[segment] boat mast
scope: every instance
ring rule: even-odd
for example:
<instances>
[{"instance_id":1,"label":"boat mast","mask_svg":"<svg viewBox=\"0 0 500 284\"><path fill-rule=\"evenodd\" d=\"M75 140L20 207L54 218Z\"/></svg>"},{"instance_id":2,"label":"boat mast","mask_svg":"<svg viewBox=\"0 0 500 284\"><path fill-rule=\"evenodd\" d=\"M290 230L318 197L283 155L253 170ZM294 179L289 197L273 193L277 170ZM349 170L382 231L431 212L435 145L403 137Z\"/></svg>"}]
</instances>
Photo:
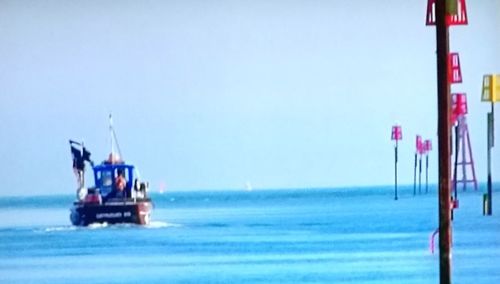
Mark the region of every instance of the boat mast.
<instances>
[{"instance_id":1,"label":"boat mast","mask_svg":"<svg viewBox=\"0 0 500 284\"><path fill-rule=\"evenodd\" d=\"M114 145L113 130L113 126L112 115L110 112L109 117L109 123L110 141L111 150L110 155L110 161L113 165L115 157L114 150Z\"/></svg>"},{"instance_id":2,"label":"boat mast","mask_svg":"<svg viewBox=\"0 0 500 284\"><path fill-rule=\"evenodd\" d=\"M118 159L123 160L117 138L116 139L116 134L114 130L113 125L112 115L110 112L109 117L109 124L111 151L111 163L113 164L115 160L115 157L118 157ZM115 152L114 148L115 144L118 151L118 156L115 156Z\"/></svg>"}]
</instances>

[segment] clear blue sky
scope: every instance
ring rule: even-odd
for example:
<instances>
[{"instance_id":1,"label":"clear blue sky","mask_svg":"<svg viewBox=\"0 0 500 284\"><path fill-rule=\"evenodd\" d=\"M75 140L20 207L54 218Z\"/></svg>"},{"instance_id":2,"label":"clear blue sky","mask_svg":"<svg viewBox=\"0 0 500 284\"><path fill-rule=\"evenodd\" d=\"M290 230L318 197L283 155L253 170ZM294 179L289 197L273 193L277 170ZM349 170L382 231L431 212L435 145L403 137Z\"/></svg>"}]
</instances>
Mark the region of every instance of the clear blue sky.
<instances>
[{"instance_id":1,"label":"clear blue sky","mask_svg":"<svg viewBox=\"0 0 500 284\"><path fill-rule=\"evenodd\" d=\"M248 181L256 188L303 188L393 184L393 145L389 138L392 124L397 120L403 125L404 139L400 146L400 182L413 183L413 159L415 134L433 139L435 151L431 153L430 182L437 182L435 28L425 26L426 0L359 1L0 1L0 195L73 193L76 185L72 171L68 139L84 140L98 162L109 154L107 115L112 112L124 158L138 165L143 178L150 180L154 190L163 181L169 190L214 189L243 189ZM486 104L479 102L482 74L500 72L500 0L467 1L470 25L451 28L451 50L460 52L464 83L451 89L469 94L469 125L478 178L484 182L486 175ZM500 111L497 106L497 144L493 156L496 179L500 181Z\"/></svg>"}]
</instances>

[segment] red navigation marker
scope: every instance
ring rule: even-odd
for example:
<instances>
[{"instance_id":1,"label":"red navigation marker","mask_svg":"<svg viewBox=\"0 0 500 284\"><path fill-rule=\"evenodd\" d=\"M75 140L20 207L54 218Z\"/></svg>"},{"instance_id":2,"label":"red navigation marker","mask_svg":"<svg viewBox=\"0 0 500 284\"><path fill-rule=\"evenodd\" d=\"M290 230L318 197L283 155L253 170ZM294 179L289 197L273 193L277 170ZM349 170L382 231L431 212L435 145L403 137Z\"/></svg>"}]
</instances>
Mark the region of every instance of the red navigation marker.
<instances>
[{"instance_id":1,"label":"red navigation marker","mask_svg":"<svg viewBox=\"0 0 500 284\"><path fill-rule=\"evenodd\" d=\"M464 93L453 93L452 96L452 102L451 119L452 125L456 122L458 118L468 113L468 109L467 105L466 94Z\"/></svg>"},{"instance_id":2,"label":"red navigation marker","mask_svg":"<svg viewBox=\"0 0 500 284\"><path fill-rule=\"evenodd\" d=\"M400 125L394 125L392 128L391 140L395 140L397 141L402 140L402 130Z\"/></svg>"},{"instance_id":3,"label":"red navigation marker","mask_svg":"<svg viewBox=\"0 0 500 284\"><path fill-rule=\"evenodd\" d=\"M467 25L468 21L465 0L447 0L451 3L457 5L449 5L453 8L447 9L446 22L447 26L456 25ZM428 26L435 25L436 19L436 15L435 11L436 7L436 0L428 0L426 18L426 25Z\"/></svg>"},{"instance_id":4,"label":"red navigation marker","mask_svg":"<svg viewBox=\"0 0 500 284\"><path fill-rule=\"evenodd\" d=\"M398 200L397 189L397 172L398 152L398 141L401 140L402 140L402 130L401 126L396 124L392 127L391 140L394 140L395 142L394 152L395 156L395 195L394 199L397 200Z\"/></svg>"},{"instance_id":5,"label":"red navigation marker","mask_svg":"<svg viewBox=\"0 0 500 284\"><path fill-rule=\"evenodd\" d=\"M424 192L428 193L428 177L429 159L429 153L432 149L432 144L431 140L427 139L423 142L423 146L426 157L426 191Z\"/></svg>"},{"instance_id":6,"label":"red navigation marker","mask_svg":"<svg viewBox=\"0 0 500 284\"><path fill-rule=\"evenodd\" d=\"M455 52L456 53L450 53L449 56L448 77L450 85L451 84L458 83L462 83L462 78L461 69L460 65L459 54Z\"/></svg>"},{"instance_id":7,"label":"red navigation marker","mask_svg":"<svg viewBox=\"0 0 500 284\"><path fill-rule=\"evenodd\" d=\"M423 144L424 144L424 151L427 153L431 151L432 149L432 144L431 140L425 140Z\"/></svg>"},{"instance_id":8,"label":"red navigation marker","mask_svg":"<svg viewBox=\"0 0 500 284\"><path fill-rule=\"evenodd\" d=\"M423 154L424 152L423 144L422 141L422 137L419 135L417 135L416 138L416 152L420 154Z\"/></svg>"}]
</instances>

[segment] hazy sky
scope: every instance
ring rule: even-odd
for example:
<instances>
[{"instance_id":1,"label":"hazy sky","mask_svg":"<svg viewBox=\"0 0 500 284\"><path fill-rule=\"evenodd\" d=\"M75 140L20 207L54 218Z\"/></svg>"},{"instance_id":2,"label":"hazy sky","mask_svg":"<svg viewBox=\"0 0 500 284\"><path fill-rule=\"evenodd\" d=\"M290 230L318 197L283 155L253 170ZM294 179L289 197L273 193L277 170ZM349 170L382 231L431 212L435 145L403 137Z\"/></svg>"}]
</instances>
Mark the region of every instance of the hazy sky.
<instances>
[{"instance_id":1,"label":"hazy sky","mask_svg":"<svg viewBox=\"0 0 500 284\"><path fill-rule=\"evenodd\" d=\"M437 183L437 176L435 28L425 26L426 0L335 1L5 1L0 0L0 195L73 193L76 185L72 171L68 139L84 140L96 161L102 161L109 152L108 113L112 112L118 137L125 159L135 163L155 190L162 181L169 190L212 189L243 189L248 181L256 188L303 188L393 184L393 145L390 139L391 126L398 120L403 126L404 139L400 146L399 182L413 183L413 158L416 133L432 139L435 151L431 153L430 182ZM451 88L469 95L469 125L478 179L486 179L486 116L489 106L480 102L482 74L500 72L500 0L467 1L470 25L451 28L451 51L459 51L464 82ZM494 179L500 180L500 109L497 105L497 146L493 151Z\"/></svg>"}]
</instances>

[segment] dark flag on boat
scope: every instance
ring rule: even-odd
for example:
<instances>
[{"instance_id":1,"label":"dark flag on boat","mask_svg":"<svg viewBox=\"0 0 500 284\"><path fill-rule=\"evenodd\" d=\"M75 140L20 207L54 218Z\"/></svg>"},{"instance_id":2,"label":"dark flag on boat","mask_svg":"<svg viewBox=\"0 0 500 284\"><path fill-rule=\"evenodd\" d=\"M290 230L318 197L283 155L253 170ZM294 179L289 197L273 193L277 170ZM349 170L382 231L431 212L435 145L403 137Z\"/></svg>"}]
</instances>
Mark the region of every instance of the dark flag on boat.
<instances>
[{"instance_id":1,"label":"dark flag on boat","mask_svg":"<svg viewBox=\"0 0 500 284\"><path fill-rule=\"evenodd\" d=\"M90 158L91 154L84 146L82 152L83 150L82 158L84 161L88 161L91 165L93 165L93 161Z\"/></svg>"},{"instance_id":2,"label":"dark flag on boat","mask_svg":"<svg viewBox=\"0 0 500 284\"><path fill-rule=\"evenodd\" d=\"M77 170L84 170L84 164L82 158L81 151L73 146L71 146L71 151L73 159L73 168Z\"/></svg>"},{"instance_id":3,"label":"dark flag on boat","mask_svg":"<svg viewBox=\"0 0 500 284\"><path fill-rule=\"evenodd\" d=\"M73 159L73 168L76 170L80 171L84 171L85 165L85 161L88 161L92 166L94 162L90 159L91 153L80 143L70 140L69 143L70 143L71 151ZM79 149L74 145L82 147L82 150Z\"/></svg>"}]
</instances>

